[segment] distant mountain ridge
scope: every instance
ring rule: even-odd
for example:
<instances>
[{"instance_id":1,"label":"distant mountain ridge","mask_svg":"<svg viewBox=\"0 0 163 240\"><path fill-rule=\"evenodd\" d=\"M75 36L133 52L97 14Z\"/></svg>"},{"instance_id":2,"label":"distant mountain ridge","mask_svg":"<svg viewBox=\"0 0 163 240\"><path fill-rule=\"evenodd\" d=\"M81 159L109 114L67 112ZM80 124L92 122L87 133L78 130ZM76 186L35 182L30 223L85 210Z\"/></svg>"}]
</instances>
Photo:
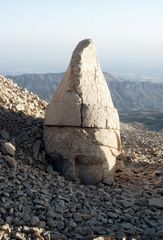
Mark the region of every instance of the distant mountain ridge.
<instances>
[{"instance_id":1,"label":"distant mountain ridge","mask_svg":"<svg viewBox=\"0 0 163 240\"><path fill-rule=\"evenodd\" d=\"M104 73L105 77L110 89L114 104L118 110L123 112L136 110L151 111L156 111L163 112L163 83L143 82L130 81L120 80L108 73ZM50 101L51 98L60 81L61 81L65 73L49 73L45 74L27 74L15 76L8 76L6 77L14 80L18 85L32 92L36 93L40 97L45 100Z\"/></svg>"},{"instance_id":2,"label":"distant mountain ridge","mask_svg":"<svg viewBox=\"0 0 163 240\"><path fill-rule=\"evenodd\" d=\"M156 111L163 112L163 83L144 82L122 81L116 80L118 81L111 81L113 80L109 81L109 85L114 103L118 110L123 112L136 110L151 111Z\"/></svg>"},{"instance_id":3,"label":"distant mountain ridge","mask_svg":"<svg viewBox=\"0 0 163 240\"><path fill-rule=\"evenodd\" d=\"M50 100L52 96L54 91L63 77L64 75L64 73L47 73L45 74L34 73L30 74L15 75L11 75L5 76L10 79L11 79L20 86L27 89L27 90L36 94L41 98L48 101Z\"/></svg>"}]
</instances>

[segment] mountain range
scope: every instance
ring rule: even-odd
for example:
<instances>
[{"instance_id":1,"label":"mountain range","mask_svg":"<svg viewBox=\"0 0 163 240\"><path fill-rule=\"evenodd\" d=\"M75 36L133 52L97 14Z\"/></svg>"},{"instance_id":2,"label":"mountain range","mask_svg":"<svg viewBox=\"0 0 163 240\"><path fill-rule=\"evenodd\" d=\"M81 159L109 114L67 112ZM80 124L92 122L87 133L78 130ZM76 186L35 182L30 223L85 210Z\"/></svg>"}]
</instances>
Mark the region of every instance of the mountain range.
<instances>
[{"instance_id":1,"label":"mountain range","mask_svg":"<svg viewBox=\"0 0 163 240\"><path fill-rule=\"evenodd\" d=\"M115 77L108 73L104 72L104 75L109 87L115 107L117 108L120 114L120 119L125 122L129 122L140 123L149 129L158 131L163 129L163 92L163 83L159 82L139 81L119 80L121 79ZM27 90L36 94L41 98L49 102L55 90L62 79L64 75L63 71L62 73L33 74L26 74L14 76L10 75L6 77L11 79L23 88L26 88Z\"/></svg>"}]
</instances>

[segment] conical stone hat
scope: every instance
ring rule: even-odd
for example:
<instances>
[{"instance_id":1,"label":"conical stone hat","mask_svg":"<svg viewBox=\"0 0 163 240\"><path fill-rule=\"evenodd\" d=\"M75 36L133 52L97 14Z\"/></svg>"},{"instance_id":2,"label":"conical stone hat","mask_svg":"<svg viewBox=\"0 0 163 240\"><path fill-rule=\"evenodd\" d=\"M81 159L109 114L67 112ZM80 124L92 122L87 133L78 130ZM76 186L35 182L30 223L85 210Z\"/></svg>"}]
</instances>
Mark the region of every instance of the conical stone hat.
<instances>
[{"instance_id":1,"label":"conical stone hat","mask_svg":"<svg viewBox=\"0 0 163 240\"><path fill-rule=\"evenodd\" d=\"M44 123L45 125L60 126L85 127L90 127L114 129L119 129L119 120L117 112L113 105L109 89L105 80L98 61L95 47L92 40L87 39L80 42L77 46L74 51L68 68L63 79L55 93L51 102L48 106Z\"/></svg>"}]
</instances>

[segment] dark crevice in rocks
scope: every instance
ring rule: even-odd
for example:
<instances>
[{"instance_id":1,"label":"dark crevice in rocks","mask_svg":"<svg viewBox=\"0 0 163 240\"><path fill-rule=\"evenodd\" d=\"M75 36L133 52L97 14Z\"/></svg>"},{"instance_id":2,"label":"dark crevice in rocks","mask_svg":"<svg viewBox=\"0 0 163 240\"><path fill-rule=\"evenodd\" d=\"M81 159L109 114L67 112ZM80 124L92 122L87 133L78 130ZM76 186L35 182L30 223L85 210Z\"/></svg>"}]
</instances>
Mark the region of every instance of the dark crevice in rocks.
<instances>
[{"instance_id":1,"label":"dark crevice in rocks","mask_svg":"<svg viewBox=\"0 0 163 240\"><path fill-rule=\"evenodd\" d=\"M48 125L44 124L45 127L53 127L64 128L68 127L69 128L76 128L89 129L93 129L91 128L93 127L82 126L84 125L80 126L71 126L73 125L69 126L68 125L66 126L62 125L64 126L60 125ZM115 129L107 128L103 128L99 127L101 128L95 126L94 128L93 126L94 129L98 130L103 129L113 131L118 131L121 129Z\"/></svg>"}]
</instances>

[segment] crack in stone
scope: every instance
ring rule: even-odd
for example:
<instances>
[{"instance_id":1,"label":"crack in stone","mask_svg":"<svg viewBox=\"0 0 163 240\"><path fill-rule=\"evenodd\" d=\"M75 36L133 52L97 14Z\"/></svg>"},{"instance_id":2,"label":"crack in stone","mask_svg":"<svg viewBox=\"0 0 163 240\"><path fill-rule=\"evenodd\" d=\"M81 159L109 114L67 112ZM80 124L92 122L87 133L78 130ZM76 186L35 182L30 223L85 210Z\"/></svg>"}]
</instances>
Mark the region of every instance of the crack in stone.
<instances>
[{"instance_id":1,"label":"crack in stone","mask_svg":"<svg viewBox=\"0 0 163 240\"><path fill-rule=\"evenodd\" d=\"M76 93L80 99L81 100L80 113L81 123L80 127L83 127L83 123L82 125L83 121L83 117L82 113L83 109L83 100L81 96L80 97L79 93L76 92Z\"/></svg>"},{"instance_id":2,"label":"crack in stone","mask_svg":"<svg viewBox=\"0 0 163 240\"><path fill-rule=\"evenodd\" d=\"M73 125L74 126L70 125L72 126L66 125L68 126L62 125L52 125L44 124L45 127L52 127L50 128L54 127L63 128L69 127L67 128L79 128L80 130L81 126L77 126ZM106 129L114 131L118 131L121 129L115 128L111 128L107 127L109 128L101 127L93 127L93 128L98 130L99 128L99 130L102 129ZM91 128L92 130L92 126L88 127L89 126L83 126L85 127L82 126L83 129L87 129Z\"/></svg>"}]
</instances>

